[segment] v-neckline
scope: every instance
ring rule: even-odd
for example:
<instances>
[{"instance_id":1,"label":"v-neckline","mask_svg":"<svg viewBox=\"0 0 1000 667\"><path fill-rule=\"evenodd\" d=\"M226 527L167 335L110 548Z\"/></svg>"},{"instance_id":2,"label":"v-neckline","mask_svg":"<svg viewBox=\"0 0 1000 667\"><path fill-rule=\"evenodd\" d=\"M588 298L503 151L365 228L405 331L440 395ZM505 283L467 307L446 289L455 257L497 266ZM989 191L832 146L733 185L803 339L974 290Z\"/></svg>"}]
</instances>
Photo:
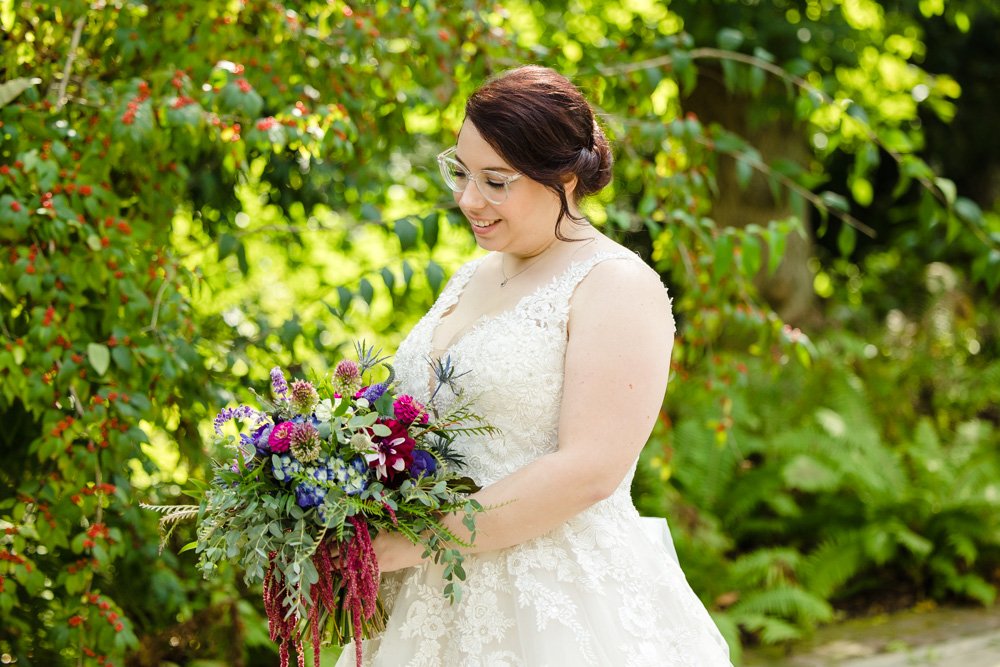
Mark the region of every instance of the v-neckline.
<instances>
[{"instance_id":1,"label":"v-neckline","mask_svg":"<svg viewBox=\"0 0 1000 667\"><path fill-rule=\"evenodd\" d=\"M451 299L449 304L442 307L429 328L429 335L426 345L428 358L435 364L450 354L458 345L487 324L509 316L519 311L528 300L553 287L566 277L576 266L593 260L604 255L615 256L619 254L612 250L598 250L594 254L582 259L570 261L564 270L522 296L510 307L492 314L484 313L473 321L458 338L453 338L441 352L440 356L433 356L436 349L433 345L436 332L444 318L443 313L450 308L456 309L468 285L489 255L484 256L476 260L464 282L456 288L457 292Z\"/></svg>"},{"instance_id":2,"label":"v-neckline","mask_svg":"<svg viewBox=\"0 0 1000 667\"><path fill-rule=\"evenodd\" d=\"M437 363L451 353L451 351L472 334L488 323L501 319L518 311L528 299L535 296L558 282L577 262L571 262L566 269L522 296L511 306L495 313L484 313L475 319L457 338L453 337L446 347L441 349L441 355L436 357L432 354L436 349L433 344L436 333L446 315L442 314L449 309L455 310L467 287L480 267L488 256L479 259L471 269L468 276L462 284L456 287L457 292L451 299L449 304L443 307L430 328L427 344L428 356L432 362Z\"/></svg>"}]
</instances>

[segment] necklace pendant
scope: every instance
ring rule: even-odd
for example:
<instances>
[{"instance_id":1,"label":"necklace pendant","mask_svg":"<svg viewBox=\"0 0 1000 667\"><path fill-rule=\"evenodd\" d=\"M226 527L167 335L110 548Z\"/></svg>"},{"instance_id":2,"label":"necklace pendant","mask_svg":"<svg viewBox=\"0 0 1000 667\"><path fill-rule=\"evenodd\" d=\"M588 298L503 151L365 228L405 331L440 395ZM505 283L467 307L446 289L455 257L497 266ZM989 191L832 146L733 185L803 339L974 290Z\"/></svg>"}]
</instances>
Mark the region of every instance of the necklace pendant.
<instances>
[{"instance_id":1,"label":"necklace pendant","mask_svg":"<svg viewBox=\"0 0 1000 667\"><path fill-rule=\"evenodd\" d=\"M508 283L510 279L509 278L505 278L500 284L500 287L503 288Z\"/></svg>"}]
</instances>

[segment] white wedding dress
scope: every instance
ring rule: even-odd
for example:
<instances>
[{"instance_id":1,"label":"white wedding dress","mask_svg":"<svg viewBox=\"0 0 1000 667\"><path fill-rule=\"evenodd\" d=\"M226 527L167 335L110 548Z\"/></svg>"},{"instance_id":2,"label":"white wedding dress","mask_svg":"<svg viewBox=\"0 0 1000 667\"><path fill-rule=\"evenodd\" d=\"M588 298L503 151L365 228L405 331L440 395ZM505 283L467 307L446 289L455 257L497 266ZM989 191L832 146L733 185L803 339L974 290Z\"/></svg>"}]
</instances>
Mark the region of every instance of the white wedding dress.
<instances>
[{"instance_id":1,"label":"white wedding dress","mask_svg":"<svg viewBox=\"0 0 1000 667\"><path fill-rule=\"evenodd\" d=\"M390 617L383 635L364 642L364 665L375 667L575 667L589 665L605 667L729 667L728 648L708 613L689 586L673 553L664 523L658 537L640 517L629 496L635 465L613 494L545 535L506 549L466 556L461 602L451 605L443 595L441 566L429 563L385 576L382 590ZM462 439L457 445L469 465L463 471L485 487L556 448L570 299L576 286L597 263L608 259L640 261L633 253L619 251L601 253L571 265L562 275L525 297L510 311L478 320L447 352L459 372L469 372L456 382L475 398L474 410L502 432L499 436ZM400 391L426 397L431 376L428 363L433 333L442 315L456 303L481 259L466 263L451 280L436 302L400 345L395 361ZM355 664L354 644L344 650L337 667ZM437 400L454 398L445 387Z\"/></svg>"}]
</instances>

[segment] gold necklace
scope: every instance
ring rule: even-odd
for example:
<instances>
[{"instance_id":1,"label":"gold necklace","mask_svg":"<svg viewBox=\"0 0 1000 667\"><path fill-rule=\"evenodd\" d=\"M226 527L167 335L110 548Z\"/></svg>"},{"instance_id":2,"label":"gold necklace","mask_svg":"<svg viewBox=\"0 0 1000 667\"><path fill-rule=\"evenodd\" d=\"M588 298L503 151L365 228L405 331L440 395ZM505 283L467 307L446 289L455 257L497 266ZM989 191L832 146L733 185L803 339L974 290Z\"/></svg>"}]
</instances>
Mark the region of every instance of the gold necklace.
<instances>
[{"instance_id":1,"label":"gold necklace","mask_svg":"<svg viewBox=\"0 0 1000 667\"><path fill-rule=\"evenodd\" d=\"M547 253L552 246L557 242L553 241L551 245L540 253L534 261L516 273L508 277L503 267L503 257L501 257L501 272L504 278L499 285L502 288L513 279L525 272L540 261ZM594 237L589 237L583 245L584 247L594 240ZM573 254L574 255L579 251L579 247Z\"/></svg>"},{"instance_id":2,"label":"gold necklace","mask_svg":"<svg viewBox=\"0 0 1000 667\"><path fill-rule=\"evenodd\" d=\"M501 271L503 278L499 285L502 288L511 280L522 274L540 261L549 249L547 247L537 258L525 267L516 273L508 277L503 267L503 257L501 257Z\"/></svg>"}]
</instances>

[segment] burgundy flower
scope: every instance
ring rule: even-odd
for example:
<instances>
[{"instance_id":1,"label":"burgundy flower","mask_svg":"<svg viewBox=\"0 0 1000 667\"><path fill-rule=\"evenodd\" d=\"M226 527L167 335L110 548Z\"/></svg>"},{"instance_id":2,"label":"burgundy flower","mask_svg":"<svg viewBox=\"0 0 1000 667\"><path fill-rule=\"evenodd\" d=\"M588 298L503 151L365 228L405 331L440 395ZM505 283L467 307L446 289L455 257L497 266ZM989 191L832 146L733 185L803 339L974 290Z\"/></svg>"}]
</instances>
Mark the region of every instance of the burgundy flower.
<instances>
[{"instance_id":1,"label":"burgundy flower","mask_svg":"<svg viewBox=\"0 0 1000 667\"><path fill-rule=\"evenodd\" d=\"M290 446L290 439L295 426L294 422L281 422L274 427L268 438L268 444L272 452L277 453L283 453L288 451Z\"/></svg>"},{"instance_id":2,"label":"burgundy flower","mask_svg":"<svg viewBox=\"0 0 1000 667\"><path fill-rule=\"evenodd\" d=\"M365 458L370 468L375 469L377 478L391 483L404 477L406 472L413 463L413 453L415 442L408 434L407 425L398 420L386 419L378 422L390 428L391 433L387 436L373 436L373 450L365 454Z\"/></svg>"}]
</instances>

